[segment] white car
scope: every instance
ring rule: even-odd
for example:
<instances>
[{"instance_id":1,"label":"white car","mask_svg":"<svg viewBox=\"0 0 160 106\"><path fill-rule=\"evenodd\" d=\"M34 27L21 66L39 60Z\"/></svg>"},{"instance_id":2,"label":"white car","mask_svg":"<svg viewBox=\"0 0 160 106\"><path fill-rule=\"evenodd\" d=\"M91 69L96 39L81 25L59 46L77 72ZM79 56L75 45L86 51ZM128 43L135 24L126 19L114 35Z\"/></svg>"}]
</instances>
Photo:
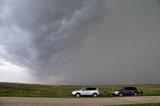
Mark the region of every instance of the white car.
<instances>
[{"instance_id":1,"label":"white car","mask_svg":"<svg viewBox=\"0 0 160 106\"><path fill-rule=\"evenodd\" d=\"M85 87L80 90L72 91L72 95L77 96L75 97L86 96L91 96L96 97L100 94L98 88L94 87Z\"/></svg>"}]
</instances>

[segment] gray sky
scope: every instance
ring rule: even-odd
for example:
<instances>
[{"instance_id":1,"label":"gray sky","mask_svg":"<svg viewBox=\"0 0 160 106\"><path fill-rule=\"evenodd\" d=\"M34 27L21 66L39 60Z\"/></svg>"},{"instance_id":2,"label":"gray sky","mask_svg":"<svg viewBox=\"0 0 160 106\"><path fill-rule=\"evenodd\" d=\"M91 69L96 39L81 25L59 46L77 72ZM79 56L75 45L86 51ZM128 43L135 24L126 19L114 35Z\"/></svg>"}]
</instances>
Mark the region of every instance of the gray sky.
<instances>
[{"instance_id":1,"label":"gray sky","mask_svg":"<svg viewBox=\"0 0 160 106\"><path fill-rule=\"evenodd\" d=\"M1 0L0 3L0 81L7 82L21 82L32 83L55 84L121 84L160 83L160 76L159 78L160 70L160 26L160 0L79 0L5 0Z\"/></svg>"}]
</instances>

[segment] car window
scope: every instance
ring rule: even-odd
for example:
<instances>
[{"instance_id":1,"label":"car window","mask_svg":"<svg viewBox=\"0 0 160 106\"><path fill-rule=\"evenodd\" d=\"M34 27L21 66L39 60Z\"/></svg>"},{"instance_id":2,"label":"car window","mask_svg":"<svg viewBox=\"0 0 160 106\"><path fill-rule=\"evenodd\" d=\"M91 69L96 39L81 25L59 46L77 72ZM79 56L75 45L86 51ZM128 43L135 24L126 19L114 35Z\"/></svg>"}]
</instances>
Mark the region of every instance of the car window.
<instances>
[{"instance_id":1,"label":"car window","mask_svg":"<svg viewBox=\"0 0 160 106\"><path fill-rule=\"evenodd\" d=\"M130 88L129 87L125 87L124 90L130 90Z\"/></svg>"},{"instance_id":2,"label":"car window","mask_svg":"<svg viewBox=\"0 0 160 106\"><path fill-rule=\"evenodd\" d=\"M138 90L134 87L132 87L132 90Z\"/></svg>"},{"instance_id":3,"label":"car window","mask_svg":"<svg viewBox=\"0 0 160 106\"><path fill-rule=\"evenodd\" d=\"M122 90L126 90L126 88L122 88Z\"/></svg>"},{"instance_id":4,"label":"car window","mask_svg":"<svg viewBox=\"0 0 160 106\"><path fill-rule=\"evenodd\" d=\"M85 88L88 90L96 90L96 88Z\"/></svg>"},{"instance_id":5,"label":"car window","mask_svg":"<svg viewBox=\"0 0 160 106\"><path fill-rule=\"evenodd\" d=\"M123 89L128 90L136 90L136 88L134 87L126 87Z\"/></svg>"},{"instance_id":6,"label":"car window","mask_svg":"<svg viewBox=\"0 0 160 106\"><path fill-rule=\"evenodd\" d=\"M82 91L86 91L87 89L86 88L82 88Z\"/></svg>"}]
</instances>

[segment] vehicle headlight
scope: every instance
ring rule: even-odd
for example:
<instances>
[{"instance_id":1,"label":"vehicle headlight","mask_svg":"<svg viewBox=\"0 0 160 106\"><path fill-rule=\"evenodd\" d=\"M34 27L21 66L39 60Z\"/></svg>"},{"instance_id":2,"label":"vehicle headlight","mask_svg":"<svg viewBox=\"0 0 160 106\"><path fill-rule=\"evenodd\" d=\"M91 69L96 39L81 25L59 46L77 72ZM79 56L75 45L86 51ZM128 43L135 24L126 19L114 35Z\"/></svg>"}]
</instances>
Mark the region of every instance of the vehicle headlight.
<instances>
[{"instance_id":1,"label":"vehicle headlight","mask_svg":"<svg viewBox=\"0 0 160 106\"><path fill-rule=\"evenodd\" d=\"M117 94L120 92L118 91L113 92L116 94Z\"/></svg>"},{"instance_id":2,"label":"vehicle headlight","mask_svg":"<svg viewBox=\"0 0 160 106\"><path fill-rule=\"evenodd\" d=\"M75 94L77 92L73 91L72 90L72 94Z\"/></svg>"}]
</instances>

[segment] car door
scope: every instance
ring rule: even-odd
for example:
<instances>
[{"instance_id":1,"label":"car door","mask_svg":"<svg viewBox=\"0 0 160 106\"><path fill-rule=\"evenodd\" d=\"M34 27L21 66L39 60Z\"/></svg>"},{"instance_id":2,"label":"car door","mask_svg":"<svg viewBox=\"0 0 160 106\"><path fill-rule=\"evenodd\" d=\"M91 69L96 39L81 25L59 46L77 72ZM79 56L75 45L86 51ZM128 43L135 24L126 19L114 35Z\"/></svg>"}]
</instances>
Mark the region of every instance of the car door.
<instances>
[{"instance_id":1,"label":"car door","mask_svg":"<svg viewBox=\"0 0 160 106\"><path fill-rule=\"evenodd\" d=\"M92 88L86 88L86 93L85 91L86 95L92 95Z\"/></svg>"},{"instance_id":2,"label":"car door","mask_svg":"<svg viewBox=\"0 0 160 106\"><path fill-rule=\"evenodd\" d=\"M129 87L127 87L123 89L123 94L128 95L132 92Z\"/></svg>"},{"instance_id":3,"label":"car door","mask_svg":"<svg viewBox=\"0 0 160 106\"><path fill-rule=\"evenodd\" d=\"M128 95L131 95L133 91L134 90L130 87L128 87L126 91L127 96Z\"/></svg>"},{"instance_id":4,"label":"car door","mask_svg":"<svg viewBox=\"0 0 160 106\"><path fill-rule=\"evenodd\" d=\"M88 88L83 88L81 91L81 95L89 95L89 91Z\"/></svg>"}]
</instances>

